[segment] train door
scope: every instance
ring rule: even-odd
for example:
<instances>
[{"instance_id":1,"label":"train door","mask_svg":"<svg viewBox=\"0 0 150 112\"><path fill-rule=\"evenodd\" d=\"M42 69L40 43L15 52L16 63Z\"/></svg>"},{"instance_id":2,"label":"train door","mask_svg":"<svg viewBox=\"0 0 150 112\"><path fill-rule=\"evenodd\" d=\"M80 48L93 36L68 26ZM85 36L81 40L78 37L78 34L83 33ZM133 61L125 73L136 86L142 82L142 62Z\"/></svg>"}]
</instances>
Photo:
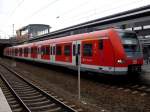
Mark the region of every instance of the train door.
<instances>
[{"instance_id":1,"label":"train door","mask_svg":"<svg viewBox=\"0 0 150 112\"><path fill-rule=\"evenodd\" d=\"M97 53L98 51L98 56L96 57L99 57L99 61L98 59L99 63L98 61L101 70L106 71L110 71L108 72L112 71L110 72L114 71L114 56L113 47L110 40L106 37L103 38L98 40L98 49Z\"/></svg>"},{"instance_id":2,"label":"train door","mask_svg":"<svg viewBox=\"0 0 150 112\"><path fill-rule=\"evenodd\" d=\"M56 45L54 44L53 43L50 47L50 62L54 63L55 61L56 48Z\"/></svg>"},{"instance_id":3,"label":"train door","mask_svg":"<svg viewBox=\"0 0 150 112\"><path fill-rule=\"evenodd\" d=\"M52 62L53 51L53 47L51 43L50 48L50 62Z\"/></svg>"},{"instance_id":4,"label":"train door","mask_svg":"<svg viewBox=\"0 0 150 112\"><path fill-rule=\"evenodd\" d=\"M33 57L33 49L32 45L30 49L31 53L30 51L31 55L31 60Z\"/></svg>"},{"instance_id":5,"label":"train door","mask_svg":"<svg viewBox=\"0 0 150 112\"><path fill-rule=\"evenodd\" d=\"M28 53L28 58L31 58L31 47L27 47Z\"/></svg>"},{"instance_id":6,"label":"train door","mask_svg":"<svg viewBox=\"0 0 150 112\"><path fill-rule=\"evenodd\" d=\"M72 53L73 58L72 59L73 65L77 66L79 61L80 58L81 60L81 55L80 57L81 51L81 47L80 49L81 45L81 41L74 41L72 45L73 45L72 48L73 53L72 51L73 55Z\"/></svg>"},{"instance_id":7,"label":"train door","mask_svg":"<svg viewBox=\"0 0 150 112\"><path fill-rule=\"evenodd\" d=\"M23 56L22 55L22 48L19 48L19 57Z\"/></svg>"},{"instance_id":8,"label":"train door","mask_svg":"<svg viewBox=\"0 0 150 112\"><path fill-rule=\"evenodd\" d=\"M75 65L76 65L76 41L73 41L72 46L72 64Z\"/></svg>"},{"instance_id":9,"label":"train door","mask_svg":"<svg viewBox=\"0 0 150 112\"><path fill-rule=\"evenodd\" d=\"M24 51L23 49L24 53L24 57L27 58L28 58L29 54L28 47L24 47Z\"/></svg>"},{"instance_id":10,"label":"train door","mask_svg":"<svg viewBox=\"0 0 150 112\"><path fill-rule=\"evenodd\" d=\"M107 54L103 54L105 53L104 50L104 44L105 40L103 39L99 39L98 42L98 50L99 64L100 66L104 66L105 65L104 61L107 59L105 59ZM106 48L106 45L105 46ZM109 53L109 55L110 55L110 54Z\"/></svg>"},{"instance_id":11,"label":"train door","mask_svg":"<svg viewBox=\"0 0 150 112\"><path fill-rule=\"evenodd\" d=\"M39 47L35 46L34 51L34 58L38 59L37 58L38 54L38 51L37 53L38 48Z\"/></svg>"},{"instance_id":12,"label":"train door","mask_svg":"<svg viewBox=\"0 0 150 112\"><path fill-rule=\"evenodd\" d=\"M41 45L38 46L37 54L38 56L37 55L38 59L41 59Z\"/></svg>"},{"instance_id":13,"label":"train door","mask_svg":"<svg viewBox=\"0 0 150 112\"><path fill-rule=\"evenodd\" d=\"M45 45L45 50L44 59L46 60L50 60L50 46L49 45Z\"/></svg>"}]
</instances>

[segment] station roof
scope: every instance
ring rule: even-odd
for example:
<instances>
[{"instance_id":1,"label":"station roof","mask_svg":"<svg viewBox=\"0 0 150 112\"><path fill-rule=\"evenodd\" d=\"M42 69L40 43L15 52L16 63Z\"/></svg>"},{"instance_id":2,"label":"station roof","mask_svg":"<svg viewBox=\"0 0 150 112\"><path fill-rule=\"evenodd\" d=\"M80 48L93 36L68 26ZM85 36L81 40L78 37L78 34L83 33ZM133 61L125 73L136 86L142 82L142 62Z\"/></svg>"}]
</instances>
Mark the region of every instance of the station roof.
<instances>
[{"instance_id":1,"label":"station roof","mask_svg":"<svg viewBox=\"0 0 150 112\"><path fill-rule=\"evenodd\" d=\"M50 28L50 26L45 24L30 24L28 25L23 27L17 30L17 31L26 29L33 26L45 26Z\"/></svg>"}]
</instances>

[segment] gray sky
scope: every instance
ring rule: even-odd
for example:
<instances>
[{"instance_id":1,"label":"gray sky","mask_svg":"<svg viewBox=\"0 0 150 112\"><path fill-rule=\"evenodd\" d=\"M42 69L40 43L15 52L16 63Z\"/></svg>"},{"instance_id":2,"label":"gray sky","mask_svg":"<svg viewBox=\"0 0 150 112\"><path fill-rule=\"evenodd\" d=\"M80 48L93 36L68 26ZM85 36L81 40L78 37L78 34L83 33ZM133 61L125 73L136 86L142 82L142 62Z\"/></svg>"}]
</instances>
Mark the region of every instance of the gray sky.
<instances>
[{"instance_id":1,"label":"gray sky","mask_svg":"<svg viewBox=\"0 0 150 112\"><path fill-rule=\"evenodd\" d=\"M19 29L20 28L29 24L48 24L52 27L51 31L57 30L63 28L84 22L98 18L99 18L113 14L124 11L132 9L150 4L150 0L0 0L0 32L1 38L6 38L10 35L12 35L12 24L16 25L15 26L15 30Z\"/></svg>"}]
</instances>

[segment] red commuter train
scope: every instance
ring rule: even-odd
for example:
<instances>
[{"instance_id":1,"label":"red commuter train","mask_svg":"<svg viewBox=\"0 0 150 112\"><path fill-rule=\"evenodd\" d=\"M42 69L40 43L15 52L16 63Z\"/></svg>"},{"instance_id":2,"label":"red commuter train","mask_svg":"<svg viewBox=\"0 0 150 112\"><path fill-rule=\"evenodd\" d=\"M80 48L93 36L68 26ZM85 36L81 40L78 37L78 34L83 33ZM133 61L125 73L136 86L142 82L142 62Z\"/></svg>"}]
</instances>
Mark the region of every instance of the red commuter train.
<instances>
[{"instance_id":1,"label":"red commuter train","mask_svg":"<svg viewBox=\"0 0 150 112\"><path fill-rule=\"evenodd\" d=\"M87 33L79 34L63 37L52 39L36 42L20 45L5 48L4 51L4 55L7 56L16 58L45 63L58 65L68 67L73 69L77 69L78 64L78 60L80 60L81 70L85 71L89 71L109 74L116 75L124 75L129 73L130 72L136 72L140 73L141 71L141 67L143 63L143 56L141 46L136 34L132 31L128 31L120 29L111 28L103 30Z\"/></svg>"}]
</instances>

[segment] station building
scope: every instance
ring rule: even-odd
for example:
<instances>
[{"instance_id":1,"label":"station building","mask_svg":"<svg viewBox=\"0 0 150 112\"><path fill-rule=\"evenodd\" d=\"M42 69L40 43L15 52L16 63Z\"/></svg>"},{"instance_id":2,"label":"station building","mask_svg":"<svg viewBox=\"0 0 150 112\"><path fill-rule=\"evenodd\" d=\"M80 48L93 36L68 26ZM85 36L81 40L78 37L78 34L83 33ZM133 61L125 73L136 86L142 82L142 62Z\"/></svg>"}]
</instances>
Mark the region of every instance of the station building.
<instances>
[{"instance_id":1,"label":"station building","mask_svg":"<svg viewBox=\"0 0 150 112\"><path fill-rule=\"evenodd\" d=\"M48 25L42 24L30 24L28 25L23 27L16 31L16 35L17 33L16 38L16 39L21 41L30 39L31 38L32 38L42 35L46 34L50 32L50 28L52 28Z\"/></svg>"}]
</instances>

